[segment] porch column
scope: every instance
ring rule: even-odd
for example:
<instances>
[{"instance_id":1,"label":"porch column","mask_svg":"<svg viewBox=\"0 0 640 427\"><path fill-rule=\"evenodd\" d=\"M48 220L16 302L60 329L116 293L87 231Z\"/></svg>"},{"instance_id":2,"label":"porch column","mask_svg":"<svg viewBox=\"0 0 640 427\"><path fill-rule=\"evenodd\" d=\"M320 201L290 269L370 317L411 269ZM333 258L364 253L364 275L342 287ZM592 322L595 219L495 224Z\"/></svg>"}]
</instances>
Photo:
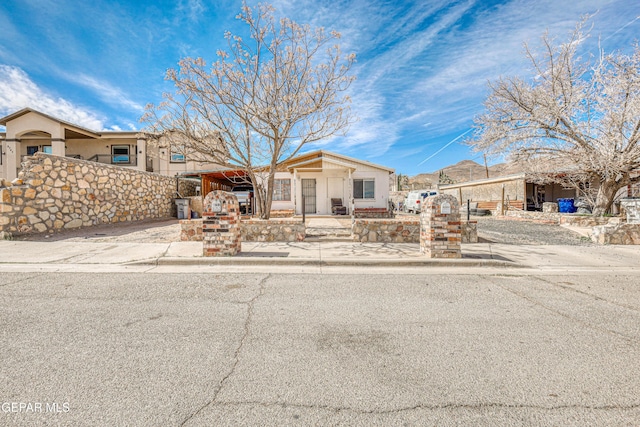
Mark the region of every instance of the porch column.
<instances>
[{"instance_id":1,"label":"porch column","mask_svg":"<svg viewBox=\"0 0 640 427\"><path fill-rule=\"evenodd\" d=\"M137 165L136 169L143 171L146 171L146 139L142 138L137 138L136 157Z\"/></svg>"},{"instance_id":2,"label":"porch column","mask_svg":"<svg viewBox=\"0 0 640 427\"><path fill-rule=\"evenodd\" d=\"M353 197L353 185L351 172L351 168L349 168L348 171L348 182L349 190L348 188L349 200L350 212L351 216L352 230L354 229L355 223L355 201Z\"/></svg>"},{"instance_id":3,"label":"porch column","mask_svg":"<svg viewBox=\"0 0 640 427\"><path fill-rule=\"evenodd\" d=\"M291 192L292 190L292 194L294 206L294 215L298 214L298 205L297 201L299 200L297 196L297 188L296 184L297 178L297 171L294 167L293 173L292 186Z\"/></svg>"},{"instance_id":4,"label":"porch column","mask_svg":"<svg viewBox=\"0 0 640 427\"><path fill-rule=\"evenodd\" d=\"M21 144L19 139L6 139L4 145L5 143L5 150L3 153L3 165L5 173L5 180L11 181L17 178L18 170L20 168L21 164L20 156Z\"/></svg>"},{"instance_id":5,"label":"porch column","mask_svg":"<svg viewBox=\"0 0 640 427\"><path fill-rule=\"evenodd\" d=\"M61 138L52 138L51 140L52 152L53 155L64 157L66 154L65 140Z\"/></svg>"},{"instance_id":6,"label":"porch column","mask_svg":"<svg viewBox=\"0 0 640 427\"><path fill-rule=\"evenodd\" d=\"M61 125L55 129L51 135L51 140L52 154L58 156L64 157L66 155L66 151L65 142L66 144L65 135L65 128Z\"/></svg>"}]
</instances>

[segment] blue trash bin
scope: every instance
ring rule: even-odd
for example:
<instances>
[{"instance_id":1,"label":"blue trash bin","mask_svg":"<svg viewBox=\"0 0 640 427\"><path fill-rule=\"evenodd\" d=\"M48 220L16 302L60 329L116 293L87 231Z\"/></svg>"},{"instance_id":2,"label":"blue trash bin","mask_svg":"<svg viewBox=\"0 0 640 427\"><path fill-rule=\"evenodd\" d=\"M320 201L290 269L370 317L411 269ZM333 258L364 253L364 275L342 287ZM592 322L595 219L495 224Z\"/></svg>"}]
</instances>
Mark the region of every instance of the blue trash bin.
<instances>
[{"instance_id":1,"label":"blue trash bin","mask_svg":"<svg viewBox=\"0 0 640 427\"><path fill-rule=\"evenodd\" d=\"M558 211L561 213L575 213L576 209L574 205L574 199L572 198L561 198L559 199L558 200Z\"/></svg>"}]
</instances>

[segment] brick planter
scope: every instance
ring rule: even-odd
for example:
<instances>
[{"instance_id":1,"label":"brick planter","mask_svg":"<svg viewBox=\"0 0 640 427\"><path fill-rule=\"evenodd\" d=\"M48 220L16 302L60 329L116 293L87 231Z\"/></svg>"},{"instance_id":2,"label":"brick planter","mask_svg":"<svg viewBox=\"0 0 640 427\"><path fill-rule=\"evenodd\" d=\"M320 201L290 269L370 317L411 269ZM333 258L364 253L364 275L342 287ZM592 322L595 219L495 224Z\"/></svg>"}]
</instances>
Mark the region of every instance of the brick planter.
<instances>
[{"instance_id":1,"label":"brick planter","mask_svg":"<svg viewBox=\"0 0 640 427\"><path fill-rule=\"evenodd\" d=\"M420 217L421 228L420 235L420 249L421 253L431 258L461 258L461 225L458 200L454 197L449 195L439 195L426 198Z\"/></svg>"},{"instance_id":2,"label":"brick planter","mask_svg":"<svg viewBox=\"0 0 640 427\"><path fill-rule=\"evenodd\" d=\"M204 210L202 223L203 251L203 256L232 256L241 251L240 215L238 202L236 196L227 192L217 190L209 193L205 198L203 202L203 206Z\"/></svg>"}]
</instances>

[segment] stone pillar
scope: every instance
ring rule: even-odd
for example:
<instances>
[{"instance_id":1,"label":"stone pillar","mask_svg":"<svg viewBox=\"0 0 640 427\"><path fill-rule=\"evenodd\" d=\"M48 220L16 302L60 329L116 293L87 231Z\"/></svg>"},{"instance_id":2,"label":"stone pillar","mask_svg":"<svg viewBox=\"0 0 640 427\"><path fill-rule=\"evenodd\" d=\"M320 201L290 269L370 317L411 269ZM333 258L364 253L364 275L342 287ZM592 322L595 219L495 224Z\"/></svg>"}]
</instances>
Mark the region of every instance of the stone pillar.
<instances>
[{"instance_id":1,"label":"stone pillar","mask_svg":"<svg viewBox=\"0 0 640 427\"><path fill-rule=\"evenodd\" d=\"M205 198L203 202L203 256L232 256L241 251L240 211L237 197L231 193L218 190L209 193Z\"/></svg>"},{"instance_id":2,"label":"stone pillar","mask_svg":"<svg viewBox=\"0 0 640 427\"><path fill-rule=\"evenodd\" d=\"M142 171L146 171L147 156L146 153L146 140L143 138L138 138L137 141L136 153L137 165L137 169Z\"/></svg>"},{"instance_id":3,"label":"stone pillar","mask_svg":"<svg viewBox=\"0 0 640 427\"><path fill-rule=\"evenodd\" d=\"M420 215L420 249L421 253L431 258L461 258L461 225L459 208L459 204L456 198L450 195L442 194L440 195L428 197L422 205L422 211Z\"/></svg>"},{"instance_id":4,"label":"stone pillar","mask_svg":"<svg viewBox=\"0 0 640 427\"><path fill-rule=\"evenodd\" d=\"M558 204L554 202L543 202L543 212L546 213L558 213Z\"/></svg>"}]
</instances>

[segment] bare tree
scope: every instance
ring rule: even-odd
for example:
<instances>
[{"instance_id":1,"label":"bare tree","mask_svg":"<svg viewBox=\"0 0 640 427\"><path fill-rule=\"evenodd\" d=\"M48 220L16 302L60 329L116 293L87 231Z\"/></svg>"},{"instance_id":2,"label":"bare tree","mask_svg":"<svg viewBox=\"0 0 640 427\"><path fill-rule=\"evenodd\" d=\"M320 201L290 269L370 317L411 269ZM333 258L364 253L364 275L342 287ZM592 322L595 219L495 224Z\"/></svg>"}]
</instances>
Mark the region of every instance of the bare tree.
<instances>
[{"instance_id":1,"label":"bare tree","mask_svg":"<svg viewBox=\"0 0 640 427\"><path fill-rule=\"evenodd\" d=\"M566 43L558 44L546 33L542 38L542 51L536 55L525 43L526 55L533 67L534 79L525 80L517 77L504 77L489 84L490 93L485 102L485 112L476 118L477 129L473 139L469 142L479 150L494 154L507 155L527 172L533 173L544 179L580 187L585 191L597 189L595 196L593 214L602 215L610 209L620 188L640 180L636 171L640 166L640 48L636 45L631 56L616 52L608 54L601 53L592 64L578 55L578 49L585 37L580 23Z\"/></svg>"},{"instance_id":2,"label":"bare tree","mask_svg":"<svg viewBox=\"0 0 640 427\"><path fill-rule=\"evenodd\" d=\"M243 169L248 175L254 187L258 213L262 218L269 218L272 202L274 175L279 165L293 156L306 144L318 141L344 132L351 121L348 96L344 93L354 79L348 72L355 60L355 54L343 54L337 42L340 37L339 33L296 23L288 18L274 19L274 9L268 4L259 4L254 9L244 4L237 18L248 26L248 39L225 32L229 50L217 52L218 59L209 68L202 58L184 58L179 63L179 69L169 69L165 78L175 84L175 93L164 94L164 101L157 106L148 105L142 120L148 124L146 131L151 135L159 136L182 148L187 158L201 162L208 161L233 169Z\"/></svg>"}]
</instances>

